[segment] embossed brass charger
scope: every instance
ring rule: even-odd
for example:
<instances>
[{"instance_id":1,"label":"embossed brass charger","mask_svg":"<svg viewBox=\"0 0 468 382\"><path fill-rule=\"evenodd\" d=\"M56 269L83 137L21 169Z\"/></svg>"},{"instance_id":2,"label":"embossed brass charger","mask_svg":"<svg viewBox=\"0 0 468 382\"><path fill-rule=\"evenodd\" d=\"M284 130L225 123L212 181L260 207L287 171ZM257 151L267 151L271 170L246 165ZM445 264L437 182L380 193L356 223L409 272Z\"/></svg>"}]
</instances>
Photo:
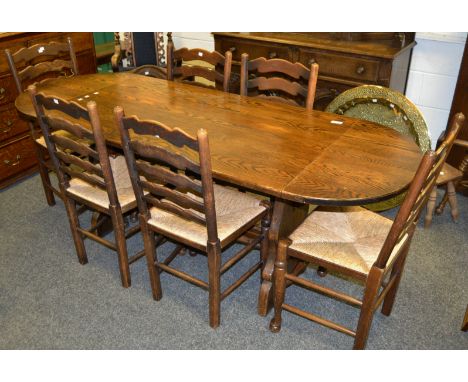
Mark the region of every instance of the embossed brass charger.
<instances>
[{"instance_id":1,"label":"embossed brass charger","mask_svg":"<svg viewBox=\"0 0 468 382\"><path fill-rule=\"evenodd\" d=\"M325 111L378 123L391 128L405 135L412 137L418 145L422 152L428 151L431 145L427 126L423 116L416 106L407 98L403 94L385 87L373 85L366 85L347 90L335 98L327 107ZM374 211L381 211L393 208L399 205L403 201L405 192L386 201L368 204L363 206Z\"/></svg>"}]
</instances>

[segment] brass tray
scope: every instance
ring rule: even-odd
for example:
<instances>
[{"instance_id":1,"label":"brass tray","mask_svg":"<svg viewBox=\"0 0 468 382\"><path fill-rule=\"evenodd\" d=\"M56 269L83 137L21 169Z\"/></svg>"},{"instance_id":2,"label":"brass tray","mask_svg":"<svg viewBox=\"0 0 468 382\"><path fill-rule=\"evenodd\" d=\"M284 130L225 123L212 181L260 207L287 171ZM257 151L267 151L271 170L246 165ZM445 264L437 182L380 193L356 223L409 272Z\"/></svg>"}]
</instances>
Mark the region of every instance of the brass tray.
<instances>
[{"instance_id":1,"label":"brass tray","mask_svg":"<svg viewBox=\"0 0 468 382\"><path fill-rule=\"evenodd\" d=\"M416 106L402 94L398 92L385 87L373 85L366 85L347 90L334 99L327 107L324 111L338 114L374 122L391 128L407 136L411 136L415 141L421 150L421 152L425 152L431 148L431 144L427 126L423 116ZM405 192L386 201L368 204L363 206L374 211L381 211L393 208L401 204L404 198Z\"/></svg>"}]
</instances>

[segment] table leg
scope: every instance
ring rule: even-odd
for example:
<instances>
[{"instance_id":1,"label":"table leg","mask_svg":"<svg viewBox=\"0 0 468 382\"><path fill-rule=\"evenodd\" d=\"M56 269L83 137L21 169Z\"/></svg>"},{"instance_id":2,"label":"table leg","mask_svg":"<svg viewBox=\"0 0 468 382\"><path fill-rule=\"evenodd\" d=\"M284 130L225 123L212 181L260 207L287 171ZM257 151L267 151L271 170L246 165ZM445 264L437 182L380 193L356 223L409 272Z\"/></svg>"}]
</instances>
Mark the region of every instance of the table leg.
<instances>
[{"instance_id":1,"label":"table leg","mask_svg":"<svg viewBox=\"0 0 468 382\"><path fill-rule=\"evenodd\" d=\"M280 239L289 236L304 220L308 214L309 206L307 205L290 202L276 198L273 205L273 212L269 234L269 253L262 272L262 281L259 293L258 302L258 314L262 316L266 316L272 306L273 300L273 277L274 264L276 256L277 246ZM296 263L291 265L295 267Z\"/></svg>"}]
</instances>

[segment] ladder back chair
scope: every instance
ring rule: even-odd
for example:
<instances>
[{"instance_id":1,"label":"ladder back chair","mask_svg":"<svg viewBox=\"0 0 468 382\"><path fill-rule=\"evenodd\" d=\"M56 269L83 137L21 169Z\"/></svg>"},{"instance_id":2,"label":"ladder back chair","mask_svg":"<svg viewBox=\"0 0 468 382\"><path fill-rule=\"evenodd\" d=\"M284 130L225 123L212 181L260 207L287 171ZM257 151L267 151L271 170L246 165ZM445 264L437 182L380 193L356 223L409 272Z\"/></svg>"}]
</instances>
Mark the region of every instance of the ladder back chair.
<instances>
[{"instance_id":1,"label":"ladder back chair","mask_svg":"<svg viewBox=\"0 0 468 382\"><path fill-rule=\"evenodd\" d=\"M23 93L30 84L40 82L52 77L79 75L77 61L71 38L67 38L67 43L54 42L37 44L27 48L23 48L12 54L9 49L4 50L6 55L9 67L14 79L18 94ZM51 206L55 205L54 193L61 198L60 190L52 185L49 174L54 169L51 161L47 159L47 148L44 140L36 129L33 123L29 122L30 132L35 144L36 155L38 159L38 167L47 203Z\"/></svg>"},{"instance_id":2,"label":"ladder back chair","mask_svg":"<svg viewBox=\"0 0 468 382\"><path fill-rule=\"evenodd\" d=\"M95 101L88 102L86 109L74 102L68 102L60 98L37 93L36 86L32 85L28 89L58 178L59 184L68 216L72 235L80 264L84 264L88 262L84 239L91 239L117 252L122 285L128 288L131 284L129 265L145 255L143 250L129 258L125 240L140 231L139 224L125 228L124 216L136 211L136 203L124 156L118 156L114 158L109 157ZM81 227L75 203L85 206L90 210L102 214L89 229ZM110 217L114 232L115 242L109 241L95 233L106 221L105 216ZM67 131L67 135L53 134L59 130Z\"/></svg>"},{"instance_id":3,"label":"ladder back chair","mask_svg":"<svg viewBox=\"0 0 468 382\"><path fill-rule=\"evenodd\" d=\"M220 53L216 51L210 52L203 49L193 49L183 48L175 50L170 31L168 34L167 53L167 79L171 81L177 80L199 86L218 89L229 92L232 63L232 53L228 50L224 56Z\"/></svg>"},{"instance_id":4,"label":"ladder back chair","mask_svg":"<svg viewBox=\"0 0 468 382\"><path fill-rule=\"evenodd\" d=\"M201 128L194 138L178 128L172 129L156 121L141 121L136 117L125 117L122 107L115 107L115 114L120 130L122 143L139 209L140 224L144 240L148 268L154 300L162 299L162 292L159 273L163 271L195 285L209 292L209 322L211 327L216 328L220 323L220 303L261 267L268 253L268 233L270 221L270 211L268 203L246 193L214 184L212 177L211 159L207 132ZM168 265L186 248L208 256L208 282L202 280ZM260 243L260 260L252 266L236 281L221 292L220 277L252 251ZM161 262L157 257L154 233L179 244L169 256ZM221 252L242 237L249 239L244 247L221 265ZM257 223L261 223L261 235L249 235Z\"/></svg>"},{"instance_id":5,"label":"ladder back chair","mask_svg":"<svg viewBox=\"0 0 468 382\"><path fill-rule=\"evenodd\" d=\"M464 118L463 114L457 114L452 123L450 133L437 152L429 151L423 157L405 198L393 222L389 219L361 207L318 208L286 239L280 240L275 266L274 276L275 288L274 316L270 324L270 331L277 332L281 329L282 310L287 311L354 337L354 349L363 349L366 344L374 312L383 302L382 313L388 316L391 312L412 238L421 212L434 185ZM285 299L286 285L291 283L309 290L315 291L359 308L360 314L356 331L286 303ZM364 283L364 291L362 300L295 275L288 272L288 261L291 257L307 263L323 267Z\"/></svg>"},{"instance_id":6,"label":"ladder back chair","mask_svg":"<svg viewBox=\"0 0 468 382\"><path fill-rule=\"evenodd\" d=\"M318 64L314 63L308 68L300 63L292 63L286 60L273 58L274 59L267 59L263 57L257 58L249 61L249 54L243 53L241 57L241 66L240 95L247 96L254 96L305 107L308 110L312 110L315 96L319 68Z\"/></svg>"}]
</instances>

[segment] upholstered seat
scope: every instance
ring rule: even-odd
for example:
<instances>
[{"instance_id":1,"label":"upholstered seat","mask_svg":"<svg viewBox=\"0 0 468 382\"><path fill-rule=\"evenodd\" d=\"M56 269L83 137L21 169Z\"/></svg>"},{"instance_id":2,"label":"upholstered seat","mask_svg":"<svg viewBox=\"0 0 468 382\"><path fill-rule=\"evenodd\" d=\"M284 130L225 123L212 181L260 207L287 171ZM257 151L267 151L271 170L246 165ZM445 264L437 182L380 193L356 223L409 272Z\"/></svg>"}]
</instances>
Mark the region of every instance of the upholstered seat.
<instances>
[{"instance_id":1,"label":"upholstered seat","mask_svg":"<svg viewBox=\"0 0 468 382\"><path fill-rule=\"evenodd\" d=\"M312 213L290 237L292 242L289 248L318 259L354 270L359 273L367 275L378 256L385 240L393 223L393 221L361 207L320 207ZM392 266L394 257L407 239L400 241L395 247L386 266Z\"/></svg>"},{"instance_id":2,"label":"upholstered seat","mask_svg":"<svg viewBox=\"0 0 468 382\"><path fill-rule=\"evenodd\" d=\"M214 191L218 236L222 246L227 238L247 223L255 219L266 210L265 206L261 204L261 200L255 195L244 193L234 189L214 184ZM168 233L183 237L201 246L205 247L208 239L206 226L199 224L195 222L186 220L179 216L158 208L154 207L150 210L151 214L151 218L147 223L153 226ZM202 199L198 198L191 194L192 198L202 201ZM192 213L202 215L191 209Z\"/></svg>"},{"instance_id":3,"label":"upholstered seat","mask_svg":"<svg viewBox=\"0 0 468 382\"><path fill-rule=\"evenodd\" d=\"M114 158L109 156L112 171L118 197L123 213L124 213L136 206L136 200L124 156L118 156ZM74 195L99 205L104 208L109 208L109 200L108 193L104 190L94 186L78 178L72 178L70 182L70 186L67 191Z\"/></svg>"}]
</instances>

